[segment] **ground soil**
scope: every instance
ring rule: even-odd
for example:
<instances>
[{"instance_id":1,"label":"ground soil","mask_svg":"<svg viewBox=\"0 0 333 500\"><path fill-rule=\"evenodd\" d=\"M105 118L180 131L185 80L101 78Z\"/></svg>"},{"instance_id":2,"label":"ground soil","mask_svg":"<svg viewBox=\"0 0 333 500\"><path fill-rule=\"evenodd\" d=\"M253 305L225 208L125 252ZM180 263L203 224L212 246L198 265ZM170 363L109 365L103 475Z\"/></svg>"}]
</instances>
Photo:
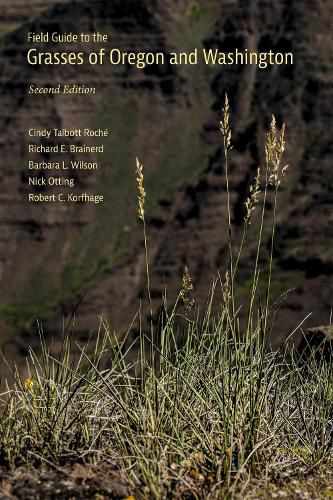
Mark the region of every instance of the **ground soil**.
<instances>
[{"instance_id":1,"label":"ground soil","mask_svg":"<svg viewBox=\"0 0 333 500\"><path fill-rule=\"evenodd\" d=\"M121 500L130 499L146 499L153 498L141 489L133 489L127 484L123 472L115 470L114 465L84 466L78 463L72 466L66 467L18 468L12 471L2 470L0 474L0 500L44 500L62 499L75 500L81 499L98 500L117 499ZM332 469L323 467L322 469L308 473L300 471L296 472L291 470L270 480L258 480L244 481L234 493L233 498L243 498L251 500L260 500L276 498L283 498L297 500L306 500L329 499L333 498L333 480ZM213 483L202 485L200 481L196 482L191 478L187 483L191 488L180 487L176 488L179 493L164 498L194 499L201 498L218 499L218 489Z\"/></svg>"}]
</instances>

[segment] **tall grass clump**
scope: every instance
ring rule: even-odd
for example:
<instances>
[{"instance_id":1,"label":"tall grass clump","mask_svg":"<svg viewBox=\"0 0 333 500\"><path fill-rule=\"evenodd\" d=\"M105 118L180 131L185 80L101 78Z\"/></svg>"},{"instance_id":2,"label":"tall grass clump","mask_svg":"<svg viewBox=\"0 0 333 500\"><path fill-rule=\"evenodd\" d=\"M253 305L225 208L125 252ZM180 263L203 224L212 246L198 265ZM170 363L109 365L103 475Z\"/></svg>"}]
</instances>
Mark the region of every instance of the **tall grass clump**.
<instances>
[{"instance_id":1,"label":"tall grass clump","mask_svg":"<svg viewBox=\"0 0 333 500\"><path fill-rule=\"evenodd\" d=\"M241 496L252 478L267 481L281 473L293 473L299 467L309 471L332 461L333 435L333 371L331 362L310 355L306 363L300 364L296 354L283 349L273 352L269 349L268 336L273 326L271 298L273 255L279 189L287 168L283 163L285 144L285 125L279 129L273 116L266 138L265 167L257 169L245 206L243 229L238 249L232 227L228 166L232 149L229 102L226 96L220 128L223 136L227 193L228 260L223 271L212 284L206 307L201 312L195 301L195 286L186 266L178 297L171 308L164 296L161 318L155 322L150 287L149 239L145 215L144 173L142 164L137 160L138 217L142 223L146 263L148 322L139 313L140 335L130 344L128 335L120 341L103 318L96 342L85 346L73 345L72 336L66 331L61 352L56 356L50 352L41 334L41 357L31 351L28 360L28 376L23 382L18 369L13 370L14 384L2 394L0 426L0 455L2 464L63 464L79 461L86 463L106 462L125 471L129 487L140 498L224 498ZM237 303L238 270L255 211L260 215L251 284L245 304ZM270 251L266 270L260 267L264 228L268 225L270 233ZM273 192L273 214L267 213L267 198ZM268 277L266 283L259 279L261 274ZM217 301L220 305L217 313L213 306Z\"/></svg>"}]
</instances>

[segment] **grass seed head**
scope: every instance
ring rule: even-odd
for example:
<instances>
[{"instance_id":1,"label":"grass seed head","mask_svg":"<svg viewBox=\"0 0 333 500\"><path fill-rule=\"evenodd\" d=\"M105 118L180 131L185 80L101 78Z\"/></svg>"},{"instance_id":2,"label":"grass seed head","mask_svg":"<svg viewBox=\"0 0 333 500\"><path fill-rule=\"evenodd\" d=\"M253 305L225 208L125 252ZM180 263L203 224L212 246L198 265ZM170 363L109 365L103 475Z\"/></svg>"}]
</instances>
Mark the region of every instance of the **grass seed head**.
<instances>
[{"instance_id":1,"label":"grass seed head","mask_svg":"<svg viewBox=\"0 0 333 500\"><path fill-rule=\"evenodd\" d=\"M138 204L138 216L140 220L144 221L145 207L145 201L146 193L144 187L144 179L143 166L138 159L137 157L136 160L136 172L137 188L138 196L137 194Z\"/></svg>"},{"instance_id":2,"label":"grass seed head","mask_svg":"<svg viewBox=\"0 0 333 500\"><path fill-rule=\"evenodd\" d=\"M285 175L289 165L282 166L281 163L285 148L285 124L283 124L280 132L277 128L275 118L273 114L269 132L267 134L265 148L266 163L268 183L276 188L280 186L282 180Z\"/></svg>"},{"instance_id":3,"label":"grass seed head","mask_svg":"<svg viewBox=\"0 0 333 500\"><path fill-rule=\"evenodd\" d=\"M231 289L229 272L228 270L225 274L225 278L222 289L223 297L224 304L227 306L231 297Z\"/></svg>"},{"instance_id":4,"label":"grass seed head","mask_svg":"<svg viewBox=\"0 0 333 500\"><path fill-rule=\"evenodd\" d=\"M191 277L187 266L185 266L182 281L182 288L180 292L180 297L182 300L184 304L185 308L185 315L186 317L194 305L195 301L194 299L190 297L190 295L194 288L193 285Z\"/></svg>"},{"instance_id":5,"label":"grass seed head","mask_svg":"<svg viewBox=\"0 0 333 500\"><path fill-rule=\"evenodd\" d=\"M261 191L260 184L260 167L258 167L256 176L253 184L251 185L250 190L250 194L248 198L245 203L246 213L244 221L247 226L251 223L251 216L254 211L257 204L259 200L259 196Z\"/></svg>"},{"instance_id":6,"label":"grass seed head","mask_svg":"<svg viewBox=\"0 0 333 500\"><path fill-rule=\"evenodd\" d=\"M224 138L224 146L225 152L226 154L228 150L232 149L231 144L231 131L229 123L230 119L229 107L229 103L228 98L226 93L225 96L225 101L224 105L222 109L222 121L220 121L220 129Z\"/></svg>"}]
</instances>

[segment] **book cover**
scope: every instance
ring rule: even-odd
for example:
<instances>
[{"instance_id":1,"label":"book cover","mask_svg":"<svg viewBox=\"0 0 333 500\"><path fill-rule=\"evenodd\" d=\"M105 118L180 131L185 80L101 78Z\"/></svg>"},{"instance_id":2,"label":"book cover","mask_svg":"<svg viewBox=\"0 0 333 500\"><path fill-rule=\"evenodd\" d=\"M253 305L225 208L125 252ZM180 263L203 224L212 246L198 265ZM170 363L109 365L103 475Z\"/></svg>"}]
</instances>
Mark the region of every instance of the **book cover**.
<instances>
[{"instance_id":1,"label":"book cover","mask_svg":"<svg viewBox=\"0 0 333 500\"><path fill-rule=\"evenodd\" d=\"M332 491L332 290L332 34L333 6L329 1L205 0L0 0L0 116L1 208L0 265L1 387L0 460L3 498L257 498L328 498Z\"/></svg>"}]
</instances>

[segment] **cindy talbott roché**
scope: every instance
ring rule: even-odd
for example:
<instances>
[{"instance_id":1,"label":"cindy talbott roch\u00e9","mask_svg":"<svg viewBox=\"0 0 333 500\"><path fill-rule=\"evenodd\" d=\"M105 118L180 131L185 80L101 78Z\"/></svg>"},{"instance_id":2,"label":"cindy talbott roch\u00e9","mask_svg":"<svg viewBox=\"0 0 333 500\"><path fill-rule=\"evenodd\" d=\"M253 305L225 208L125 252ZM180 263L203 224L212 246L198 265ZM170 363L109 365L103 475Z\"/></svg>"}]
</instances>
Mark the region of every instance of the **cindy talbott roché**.
<instances>
[{"instance_id":1,"label":"cindy talbott roch\u00e9","mask_svg":"<svg viewBox=\"0 0 333 500\"><path fill-rule=\"evenodd\" d=\"M96 87L92 87L83 85L75 84L59 84L51 86L39 86L31 83L28 90L28 94L77 94L96 94Z\"/></svg>"}]
</instances>

